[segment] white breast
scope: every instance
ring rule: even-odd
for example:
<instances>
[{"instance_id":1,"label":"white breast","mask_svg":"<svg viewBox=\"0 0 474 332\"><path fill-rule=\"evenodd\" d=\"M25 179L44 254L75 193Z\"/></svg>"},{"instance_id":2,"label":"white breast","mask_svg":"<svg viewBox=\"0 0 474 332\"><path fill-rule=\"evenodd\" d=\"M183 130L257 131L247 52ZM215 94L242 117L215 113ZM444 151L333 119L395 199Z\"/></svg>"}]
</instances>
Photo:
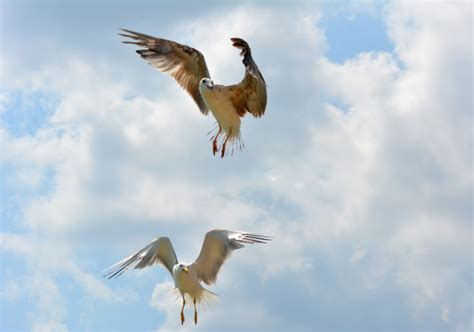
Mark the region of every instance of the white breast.
<instances>
[{"instance_id":1,"label":"white breast","mask_svg":"<svg viewBox=\"0 0 474 332\"><path fill-rule=\"evenodd\" d=\"M202 89L201 94L208 107L214 116L223 131L231 137L238 137L240 134L240 118L231 100L227 98L227 96L220 87L219 85L215 85L213 89Z\"/></svg>"},{"instance_id":2,"label":"white breast","mask_svg":"<svg viewBox=\"0 0 474 332\"><path fill-rule=\"evenodd\" d=\"M191 272L187 273L182 271L173 271L173 275L175 283L180 292L183 293L195 294L200 287L199 283L195 274Z\"/></svg>"}]
</instances>

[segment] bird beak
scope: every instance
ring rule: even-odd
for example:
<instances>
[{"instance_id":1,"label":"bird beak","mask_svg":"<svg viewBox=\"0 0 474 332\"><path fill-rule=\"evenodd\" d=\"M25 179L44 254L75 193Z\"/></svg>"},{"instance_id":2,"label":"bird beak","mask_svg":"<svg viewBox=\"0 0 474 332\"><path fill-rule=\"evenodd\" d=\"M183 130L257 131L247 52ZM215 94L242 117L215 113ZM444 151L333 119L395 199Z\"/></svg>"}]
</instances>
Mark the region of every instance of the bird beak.
<instances>
[{"instance_id":1,"label":"bird beak","mask_svg":"<svg viewBox=\"0 0 474 332\"><path fill-rule=\"evenodd\" d=\"M183 270L184 271L187 273L189 273L189 271L188 267L184 267Z\"/></svg>"}]
</instances>

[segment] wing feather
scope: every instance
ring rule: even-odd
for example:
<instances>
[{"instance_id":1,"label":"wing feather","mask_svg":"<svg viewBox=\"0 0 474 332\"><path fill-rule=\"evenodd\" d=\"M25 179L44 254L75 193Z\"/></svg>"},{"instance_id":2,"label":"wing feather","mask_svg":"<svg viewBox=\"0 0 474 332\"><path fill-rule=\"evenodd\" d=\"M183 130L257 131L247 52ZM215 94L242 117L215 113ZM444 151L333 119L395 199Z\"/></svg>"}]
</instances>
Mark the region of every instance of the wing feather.
<instances>
[{"instance_id":1,"label":"wing feather","mask_svg":"<svg viewBox=\"0 0 474 332\"><path fill-rule=\"evenodd\" d=\"M151 65L162 72L169 73L191 96L196 103L203 114L208 114L209 111L199 91L199 83L202 78L210 78L210 76L204 57L199 51L191 47L172 41L140 33L125 29L120 29L126 33L120 33L118 34L131 40L122 41L123 43L136 45L144 48L136 51L139 55Z\"/></svg>"},{"instance_id":2,"label":"wing feather","mask_svg":"<svg viewBox=\"0 0 474 332\"><path fill-rule=\"evenodd\" d=\"M136 269L140 269L157 264L161 264L172 274L173 265L177 264L177 258L171 242L168 237L159 237L143 248L134 254L131 255L118 262L112 266L104 270L104 276L110 279L118 277L131 267Z\"/></svg>"},{"instance_id":3,"label":"wing feather","mask_svg":"<svg viewBox=\"0 0 474 332\"><path fill-rule=\"evenodd\" d=\"M206 234L200 253L195 262L191 265L190 269L194 269L198 278L208 285L215 283L219 270L227 258L229 258L233 250L243 248L245 244L262 243L266 243L272 239L271 237L267 236L237 231L223 230L212 230Z\"/></svg>"},{"instance_id":4,"label":"wing feather","mask_svg":"<svg viewBox=\"0 0 474 332\"><path fill-rule=\"evenodd\" d=\"M264 114L267 102L266 83L251 55L251 50L247 42L239 38L231 38L234 47L241 49L242 60L246 70L243 80L238 84L226 87L227 92L233 103L239 115L242 117L248 112L256 117L260 117Z\"/></svg>"}]
</instances>

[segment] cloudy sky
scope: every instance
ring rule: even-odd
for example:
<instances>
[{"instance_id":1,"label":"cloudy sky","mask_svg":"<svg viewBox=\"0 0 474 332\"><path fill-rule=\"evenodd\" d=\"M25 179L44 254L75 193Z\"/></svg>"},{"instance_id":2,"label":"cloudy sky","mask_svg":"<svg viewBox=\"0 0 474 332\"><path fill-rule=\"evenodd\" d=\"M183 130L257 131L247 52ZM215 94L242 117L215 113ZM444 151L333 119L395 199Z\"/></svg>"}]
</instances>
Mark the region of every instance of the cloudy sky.
<instances>
[{"instance_id":1,"label":"cloudy sky","mask_svg":"<svg viewBox=\"0 0 474 332\"><path fill-rule=\"evenodd\" d=\"M246 1L221 4L216 2L6 1L0 2L0 83L1 234L0 330L64 331L137 330L343 330L467 330L472 328L473 263L472 54L473 8L471 2L332 3L269 1L256 5ZM239 36L247 40L268 85L268 105L264 118L245 117L242 128L246 150L223 160L213 157L206 133L215 126L212 117L203 117L191 100L172 79L152 69L116 36L119 26L196 46L205 56L213 80L227 85L241 80L244 71L240 57L227 38ZM214 227L254 231L276 236L273 242L264 246L250 246L236 252L223 268L213 291L221 295L219 303L201 312L199 325L191 325L192 310L184 327L179 326L180 303L173 298L171 278L163 268L132 271L113 281L102 279L100 271L162 234L171 237L180 260L193 262L206 232Z\"/></svg>"}]
</instances>

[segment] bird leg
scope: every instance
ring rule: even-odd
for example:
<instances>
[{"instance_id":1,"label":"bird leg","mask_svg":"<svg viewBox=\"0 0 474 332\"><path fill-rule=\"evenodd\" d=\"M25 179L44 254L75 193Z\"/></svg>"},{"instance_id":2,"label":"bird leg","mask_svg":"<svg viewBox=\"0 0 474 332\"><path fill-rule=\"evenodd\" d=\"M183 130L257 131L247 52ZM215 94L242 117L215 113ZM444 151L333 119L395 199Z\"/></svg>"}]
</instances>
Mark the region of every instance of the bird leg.
<instances>
[{"instance_id":1,"label":"bird leg","mask_svg":"<svg viewBox=\"0 0 474 332\"><path fill-rule=\"evenodd\" d=\"M215 155L218 150L217 144L217 140L220 134L221 134L222 129L219 125L219 129L217 133L214 137L213 142L213 155Z\"/></svg>"},{"instance_id":2,"label":"bird leg","mask_svg":"<svg viewBox=\"0 0 474 332\"><path fill-rule=\"evenodd\" d=\"M185 302L186 304L185 299L183 295L183 300L182 307L180 315L181 323L182 326L184 322L185 321L184 312Z\"/></svg>"},{"instance_id":3,"label":"bird leg","mask_svg":"<svg viewBox=\"0 0 474 332\"><path fill-rule=\"evenodd\" d=\"M229 132L226 137L222 145L221 152L221 158L223 158L225 154L226 144L229 138L232 133L232 129L230 129Z\"/></svg>"},{"instance_id":4,"label":"bird leg","mask_svg":"<svg viewBox=\"0 0 474 332\"><path fill-rule=\"evenodd\" d=\"M194 320L196 326L198 319L198 317L196 307L196 300L195 297L193 301L194 307Z\"/></svg>"}]
</instances>

